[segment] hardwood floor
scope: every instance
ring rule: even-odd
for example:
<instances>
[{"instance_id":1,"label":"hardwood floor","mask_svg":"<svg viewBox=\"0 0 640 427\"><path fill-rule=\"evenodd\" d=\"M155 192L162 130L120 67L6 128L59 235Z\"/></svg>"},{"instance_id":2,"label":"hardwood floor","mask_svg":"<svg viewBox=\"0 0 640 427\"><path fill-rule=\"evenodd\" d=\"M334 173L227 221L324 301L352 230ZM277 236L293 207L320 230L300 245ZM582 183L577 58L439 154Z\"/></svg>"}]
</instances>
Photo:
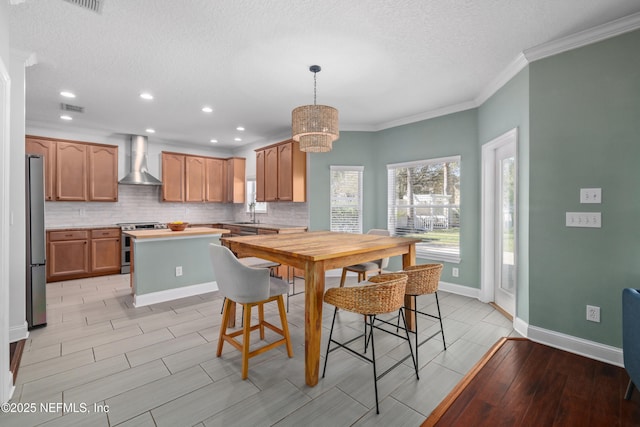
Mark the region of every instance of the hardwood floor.
<instances>
[{"instance_id":1,"label":"hardwood floor","mask_svg":"<svg viewBox=\"0 0 640 427\"><path fill-rule=\"evenodd\" d=\"M432 414L422 427L430 426L578 426L608 427L619 426L640 426L640 391L635 390L631 400L627 401L623 398L629 378L625 369L522 339L509 339L492 349L492 356L481 366L482 362L468 374L459 390L453 392Z\"/></svg>"},{"instance_id":2,"label":"hardwood floor","mask_svg":"<svg viewBox=\"0 0 640 427\"><path fill-rule=\"evenodd\" d=\"M0 413L0 427L139 426L329 426L418 426L500 337L514 334L511 323L490 306L468 297L439 292L447 345L445 352L439 336L420 347L420 380L416 380L410 359L379 381L380 415L376 415L371 365L342 350L332 353L326 376L313 388L306 386L304 371L304 295L292 297L287 315L294 351L292 360L279 348L251 359L248 380L240 379L240 352L226 345L221 358L216 357L222 298L214 293L138 308L133 308L128 275L108 276L47 284L47 326L32 331L26 341L15 389L11 402L36 411ZM406 342L384 333L376 337L376 355L381 370L406 356ZM334 331L342 337L353 336L362 332L362 316L340 311ZM326 305L323 312L323 350L326 345L333 309ZM428 295L418 297L418 306L428 313L435 309L435 297ZM436 326L436 321L420 319L421 335L430 336ZM265 318L278 325L279 319L277 310L265 307ZM327 277L327 287L338 286L340 277ZM303 280L297 280L298 290L304 288ZM278 336L267 332L267 341ZM257 335L251 338L259 343Z\"/></svg>"}]
</instances>

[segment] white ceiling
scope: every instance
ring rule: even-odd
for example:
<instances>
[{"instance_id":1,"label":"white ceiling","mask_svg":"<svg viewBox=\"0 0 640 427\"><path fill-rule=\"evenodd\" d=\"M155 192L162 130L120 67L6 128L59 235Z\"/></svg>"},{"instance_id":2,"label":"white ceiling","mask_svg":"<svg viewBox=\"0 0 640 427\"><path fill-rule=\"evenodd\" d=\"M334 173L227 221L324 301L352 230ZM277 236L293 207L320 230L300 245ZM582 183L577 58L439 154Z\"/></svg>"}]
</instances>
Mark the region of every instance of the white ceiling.
<instances>
[{"instance_id":1,"label":"white ceiling","mask_svg":"<svg viewBox=\"0 0 640 427\"><path fill-rule=\"evenodd\" d=\"M288 137L292 108L313 102L313 74L307 70L312 63L322 65L318 80L318 103L332 105L340 111L340 130L378 130L425 117L431 112L471 105L523 51L640 11L640 0L629 0L215 0L105 0L100 14L60 0L12 0L10 10L10 45L23 53L35 53L38 62L26 70L27 123L55 127L65 126L127 134L143 134L148 126L157 130L152 139L208 145L211 138L219 139L218 148L230 148L242 144ZM85 112L64 123L59 119L61 101L84 107ZM76 92L77 98L69 101L58 94L62 89ZM139 99L140 91L150 91L156 98L150 102ZM211 105L215 111L209 115L200 111L203 105ZM246 132L235 131L236 126L245 126ZM232 140L237 136L244 138L240 144Z\"/></svg>"}]
</instances>

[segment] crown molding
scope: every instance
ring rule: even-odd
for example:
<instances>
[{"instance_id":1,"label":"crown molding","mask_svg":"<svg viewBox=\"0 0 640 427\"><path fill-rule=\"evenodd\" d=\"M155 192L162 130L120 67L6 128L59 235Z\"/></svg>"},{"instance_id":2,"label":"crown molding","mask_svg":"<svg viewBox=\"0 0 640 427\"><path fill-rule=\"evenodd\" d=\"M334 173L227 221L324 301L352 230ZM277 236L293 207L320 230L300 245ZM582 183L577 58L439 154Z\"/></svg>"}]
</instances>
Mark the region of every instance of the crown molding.
<instances>
[{"instance_id":1,"label":"crown molding","mask_svg":"<svg viewBox=\"0 0 640 427\"><path fill-rule=\"evenodd\" d=\"M434 118L471 109L475 108L479 106L474 100L472 100L426 112L411 116L383 123L382 123L374 130L378 131L403 125L409 124Z\"/></svg>"},{"instance_id":2,"label":"crown molding","mask_svg":"<svg viewBox=\"0 0 640 427\"><path fill-rule=\"evenodd\" d=\"M477 106L480 106L492 96L507 83L521 71L528 66L529 62L523 53L520 53L516 58L485 87L475 99L474 101Z\"/></svg>"},{"instance_id":3,"label":"crown molding","mask_svg":"<svg viewBox=\"0 0 640 427\"><path fill-rule=\"evenodd\" d=\"M636 13L587 30L586 30L543 44L527 49L523 53L529 63L544 58L591 44L617 36L640 28L640 13Z\"/></svg>"}]
</instances>

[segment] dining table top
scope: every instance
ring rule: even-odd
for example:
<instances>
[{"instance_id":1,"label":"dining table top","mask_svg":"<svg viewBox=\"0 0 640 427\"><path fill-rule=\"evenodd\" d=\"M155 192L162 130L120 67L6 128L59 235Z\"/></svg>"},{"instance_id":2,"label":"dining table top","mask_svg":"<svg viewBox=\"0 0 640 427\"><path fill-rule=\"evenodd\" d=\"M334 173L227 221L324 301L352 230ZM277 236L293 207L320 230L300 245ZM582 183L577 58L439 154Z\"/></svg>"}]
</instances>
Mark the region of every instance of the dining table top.
<instances>
[{"instance_id":1,"label":"dining table top","mask_svg":"<svg viewBox=\"0 0 640 427\"><path fill-rule=\"evenodd\" d=\"M370 234L359 234L325 231L312 231L296 233L259 235L228 237L222 237L223 241L228 244L239 243L244 247L262 250L267 250L272 253L290 256L301 260L314 262L347 257L367 252L391 249L420 242L421 239L402 237L395 237Z\"/></svg>"}]
</instances>

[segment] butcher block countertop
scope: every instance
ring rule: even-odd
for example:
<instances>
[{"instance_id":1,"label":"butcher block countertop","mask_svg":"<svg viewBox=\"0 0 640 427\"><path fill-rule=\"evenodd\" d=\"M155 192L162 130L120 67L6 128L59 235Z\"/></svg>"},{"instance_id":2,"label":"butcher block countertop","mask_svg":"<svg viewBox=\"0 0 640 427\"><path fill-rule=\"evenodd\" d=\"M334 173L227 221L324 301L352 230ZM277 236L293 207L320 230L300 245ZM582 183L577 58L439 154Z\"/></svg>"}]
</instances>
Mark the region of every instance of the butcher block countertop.
<instances>
[{"instance_id":1,"label":"butcher block countertop","mask_svg":"<svg viewBox=\"0 0 640 427\"><path fill-rule=\"evenodd\" d=\"M169 229L149 229L141 230L123 231L122 233L130 236L136 239L146 239L169 238L179 238L203 235L217 235L229 233L229 230L216 228L200 227L191 227L181 231L173 231Z\"/></svg>"}]
</instances>

